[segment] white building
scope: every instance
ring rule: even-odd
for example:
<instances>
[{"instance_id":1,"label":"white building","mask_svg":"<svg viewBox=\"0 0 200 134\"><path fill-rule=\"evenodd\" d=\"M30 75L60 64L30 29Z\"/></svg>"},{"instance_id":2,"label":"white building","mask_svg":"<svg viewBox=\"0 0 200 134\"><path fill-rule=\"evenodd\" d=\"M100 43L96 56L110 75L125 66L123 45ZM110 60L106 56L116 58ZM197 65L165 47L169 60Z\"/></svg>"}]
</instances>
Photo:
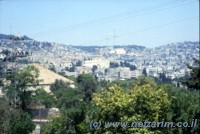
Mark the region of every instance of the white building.
<instances>
[{"instance_id":1,"label":"white building","mask_svg":"<svg viewBox=\"0 0 200 134\"><path fill-rule=\"evenodd\" d=\"M100 68L109 68L110 64L110 61L106 59L98 58L100 57L97 57L93 58L94 59L84 61L83 66L92 68L94 65L95 65Z\"/></svg>"},{"instance_id":2,"label":"white building","mask_svg":"<svg viewBox=\"0 0 200 134\"><path fill-rule=\"evenodd\" d=\"M131 76L135 78L137 78L142 75L142 71L140 70L133 70L135 71L131 71Z\"/></svg>"},{"instance_id":3,"label":"white building","mask_svg":"<svg viewBox=\"0 0 200 134\"><path fill-rule=\"evenodd\" d=\"M119 75L120 79L130 79L131 77L131 72L129 67L122 67L121 69L120 67Z\"/></svg>"},{"instance_id":4,"label":"white building","mask_svg":"<svg viewBox=\"0 0 200 134\"><path fill-rule=\"evenodd\" d=\"M122 48L116 48L118 49L111 50L110 53L113 54L117 54L121 55L122 54L126 54L126 51Z\"/></svg>"}]
</instances>

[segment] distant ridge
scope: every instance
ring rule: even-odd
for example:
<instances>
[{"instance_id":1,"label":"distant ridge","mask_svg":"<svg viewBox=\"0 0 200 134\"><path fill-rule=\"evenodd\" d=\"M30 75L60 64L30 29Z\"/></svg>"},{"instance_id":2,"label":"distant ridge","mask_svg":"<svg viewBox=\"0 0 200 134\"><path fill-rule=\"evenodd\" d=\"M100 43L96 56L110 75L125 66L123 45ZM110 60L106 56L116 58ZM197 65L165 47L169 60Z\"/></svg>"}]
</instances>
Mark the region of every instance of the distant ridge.
<instances>
[{"instance_id":1,"label":"distant ridge","mask_svg":"<svg viewBox=\"0 0 200 134\"><path fill-rule=\"evenodd\" d=\"M56 45L60 45L69 46L72 48L79 49L83 51L90 52L96 52L97 49L99 49L107 47L112 47L116 49L118 48L122 48L128 51L132 49L138 50L151 49L158 49L163 47L178 46L182 46L182 45L187 47L187 45L192 46L200 45L199 44L200 42L198 41L188 41L174 42L166 44L162 44L159 46L151 48L146 47L146 46L134 44L129 45L131 44L124 45L126 44L120 45L109 46L103 45L102 46L96 45L98 46L92 45L69 45L61 44L54 42L42 41L38 41L31 38L25 35L19 37L25 40L33 41L34 42L33 45L39 47L37 46L41 46L43 48L49 48L53 46L52 44L56 43ZM12 35L0 34L0 40L14 38L18 36Z\"/></svg>"},{"instance_id":2,"label":"distant ridge","mask_svg":"<svg viewBox=\"0 0 200 134\"><path fill-rule=\"evenodd\" d=\"M147 47L143 46L137 45L122 45L108 46L83 46L79 45L77 46L72 46L72 47L88 52L96 52L96 49L98 49L106 47L121 48L125 48L123 49L129 50L130 48L139 50L143 50Z\"/></svg>"},{"instance_id":3,"label":"distant ridge","mask_svg":"<svg viewBox=\"0 0 200 134\"><path fill-rule=\"evenodd\" d=\"M6 39L15 38L18 37L14 35L10 35L0 34L0 39ZM19 37L25 40L34 40L30 38L29 37L24 35L24 36Z\"/></svg>"}]
</instances>

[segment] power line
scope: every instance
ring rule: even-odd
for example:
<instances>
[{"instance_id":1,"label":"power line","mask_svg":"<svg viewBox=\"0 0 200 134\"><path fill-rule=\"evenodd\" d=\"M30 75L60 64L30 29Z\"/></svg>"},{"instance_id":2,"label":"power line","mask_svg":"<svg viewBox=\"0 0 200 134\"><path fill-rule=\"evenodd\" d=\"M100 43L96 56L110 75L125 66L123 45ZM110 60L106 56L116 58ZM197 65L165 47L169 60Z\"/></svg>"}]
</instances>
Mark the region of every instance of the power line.
<instances>
[{"instance_id":1,"label":"power line","mask_svg":"<svg viewBox=\"0 0 200 134\"><path fill-rule=\"evenodd\" d=\"M131 32L124 34L118 36L124 36L139 32L141 32L152 29L155 29L166 26L177 23L190 20L193 19L200 17L198 16L194 16L192 17L186 18L177 20L167 23L155 26L154 26L147 28L132 32Z\"/></svg>"},{"instance_id":2,"label":"power line","mask_svg":"<svg viewBox=\"0 0 200 134\"><path fill-rule=\"evenodd\" d=\"M75 30L85 28L88 26L90 26L94 25L94 26L98 24L99 25L111 22L116 21L122 20L130 18L137 17L151 13L156 12L157 12L168 9L176 7L187 4L189 3L179 3L176 5L171 5L175 3L174 1L172 2L165 2L157 5L142 9L134 11L135 12L129 12L125 14L118 15L107 18L105 18L97 20L89 21L82 23L66 27L65 27L52 31L39 32L34 34L29 35L29 36L34 35L41 35L42 33L46 33L45 36L49 35L58 34L56 33L66 32L66 30ZM168 7L166 8L162 8L164 7ZM191 2L192 1L188 2L191 3ZM167 6L172 6L170 7ZM138 14L135 14L136 13Z\"/></svg>"},{"instance_id":3,"label":"power line","mask_svg":"<svg viewBox=\"0 0 200 134\"><path fill-rule=\"evenodd\" d=\"M194 17L185 18L177 20L167 23L159 25L154 26L139 30L130 32L116 36L119 38L125 36L130 36L136 33L137 33L150 30L153 29L157 29L158 28L167 26L173 24L186 21L200 17L198 16L192 16ZM99 43L105 40L103 39L99 39L101 40L92 41L85 44L92 44L90 43L94 44Z\"/></svg>"}]
</instances>

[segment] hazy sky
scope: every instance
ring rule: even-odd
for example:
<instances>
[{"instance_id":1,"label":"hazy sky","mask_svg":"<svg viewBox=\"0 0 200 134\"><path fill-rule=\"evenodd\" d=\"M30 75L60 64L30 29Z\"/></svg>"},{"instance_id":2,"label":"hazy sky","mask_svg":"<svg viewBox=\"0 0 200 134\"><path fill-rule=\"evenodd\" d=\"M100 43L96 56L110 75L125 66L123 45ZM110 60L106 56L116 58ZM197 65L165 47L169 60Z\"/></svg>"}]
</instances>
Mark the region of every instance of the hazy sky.
<instances>
[{"instance_id":1,"label":"hazy sky","mask_svg":"<svg viewBox=\"0 0 200 134\"><path fill-rule=\"evenodd\" d=\"M46 41L62 43L69 45L127 45L136 44L148 47L153 47L163 45L168 43L186 41L199 41L199 0L0 0L0 33L7 34L15 34L19 33L22 35L26 35L34 39L41 41Z\"/></svg>"}]
</instances>

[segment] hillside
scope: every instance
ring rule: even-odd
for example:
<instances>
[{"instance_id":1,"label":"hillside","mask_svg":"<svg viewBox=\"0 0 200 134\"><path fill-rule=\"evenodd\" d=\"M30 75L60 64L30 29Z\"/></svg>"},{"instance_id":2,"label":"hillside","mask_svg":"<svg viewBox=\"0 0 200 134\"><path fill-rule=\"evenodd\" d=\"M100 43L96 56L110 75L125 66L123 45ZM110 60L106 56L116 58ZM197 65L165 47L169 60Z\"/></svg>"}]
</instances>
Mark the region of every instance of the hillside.
<instances>
[{"instance_id":1,"label":"hillside","mask_svg":"<svg viewBox=\"0 0 200 134\"><path fill-rule=\"evenodd\" d=\"M10 39L11 38L12 39L18 37L14 35L10 35L0 34L0 39ZM34 40L30 38L29 37L24 35L25 36L21 36L20 38L26 40Z\"/></svg>"}]
</instances>

